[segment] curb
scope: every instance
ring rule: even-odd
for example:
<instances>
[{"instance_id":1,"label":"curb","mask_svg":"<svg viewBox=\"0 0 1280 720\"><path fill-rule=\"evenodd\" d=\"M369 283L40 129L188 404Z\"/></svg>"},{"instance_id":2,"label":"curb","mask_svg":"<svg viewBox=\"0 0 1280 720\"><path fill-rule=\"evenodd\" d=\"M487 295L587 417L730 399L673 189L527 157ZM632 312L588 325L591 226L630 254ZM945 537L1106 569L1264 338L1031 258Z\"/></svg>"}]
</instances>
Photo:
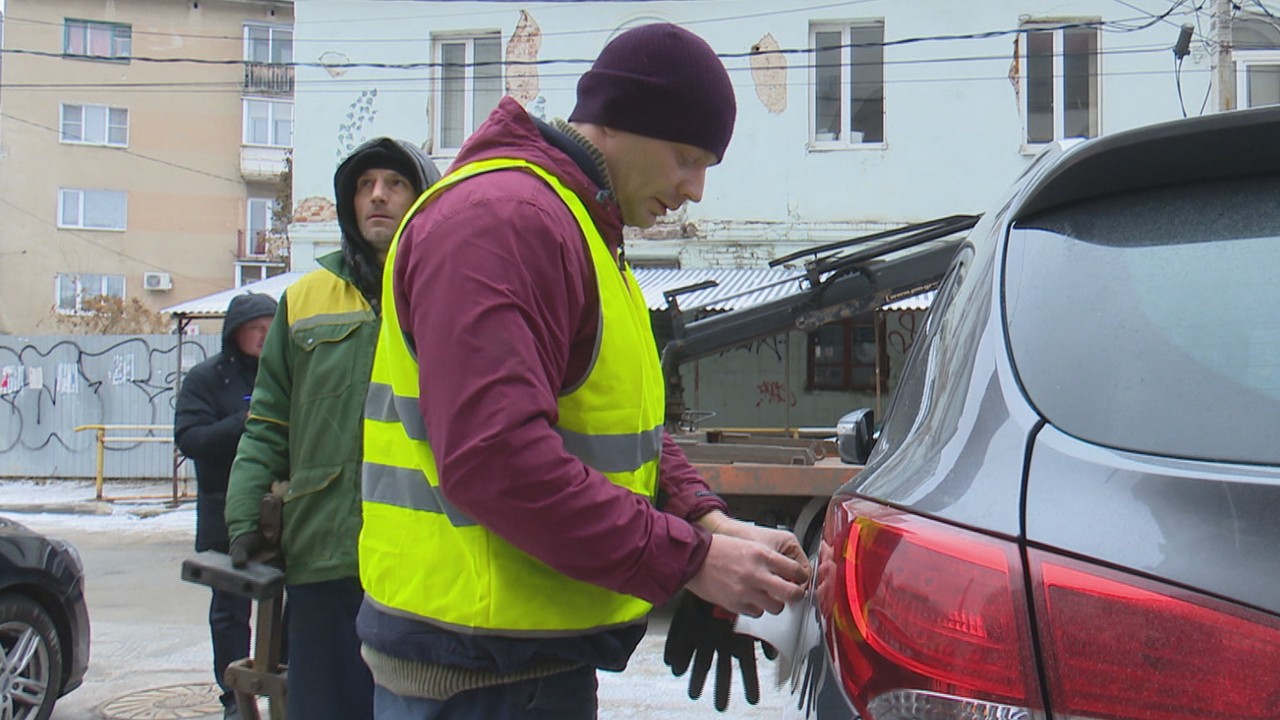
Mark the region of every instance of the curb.
<instances>
[{"instance_id":1,"label":"curb","mask_svg":"<svg viewBox=\"0 0 1280 720\"><path fill-rule=\"evenodd\" d=\"M110 515L114 512L111 503L96 501L80 502L21 503L0 504L0 513L28 513L33 514L40 513L63 514Z\"/></svg>"}]
</instances>

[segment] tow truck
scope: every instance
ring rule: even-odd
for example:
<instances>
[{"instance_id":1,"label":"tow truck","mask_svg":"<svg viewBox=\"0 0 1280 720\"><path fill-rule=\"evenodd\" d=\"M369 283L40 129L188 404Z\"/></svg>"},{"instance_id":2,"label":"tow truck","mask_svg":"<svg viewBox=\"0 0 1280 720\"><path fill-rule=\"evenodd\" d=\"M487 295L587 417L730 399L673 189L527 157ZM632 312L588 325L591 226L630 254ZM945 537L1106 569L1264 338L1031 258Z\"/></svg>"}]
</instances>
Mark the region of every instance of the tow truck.
<instances>
[{"instance_id":1,"label":"tow truck","mask_svg":"<svg viewBox=\"0 0 1280 720\"><path fill-rule=\"evenodd\" d=\"M861 468L838 458L836 437L804 437L797 431L768 433L696 428L699 414L686 406L680 368L684 364L795 329L808 333L825 324L864 315L892 302L932 290L940 284L965 234L981 217L974 215L951 215L840 241L819 245L771 260L771 268L803 261L804 272L793 293L760 304L704 317L704 307L681 308L680 297L715 285L710 280L664 292L672 336L660 355L667 393L666 428L713 489L726 499L734 516L770 526L789 527L805 543L830 495ZM866 409L846 416L849 431L869 447L873 414Z\"/></svg>"}]
</instances>

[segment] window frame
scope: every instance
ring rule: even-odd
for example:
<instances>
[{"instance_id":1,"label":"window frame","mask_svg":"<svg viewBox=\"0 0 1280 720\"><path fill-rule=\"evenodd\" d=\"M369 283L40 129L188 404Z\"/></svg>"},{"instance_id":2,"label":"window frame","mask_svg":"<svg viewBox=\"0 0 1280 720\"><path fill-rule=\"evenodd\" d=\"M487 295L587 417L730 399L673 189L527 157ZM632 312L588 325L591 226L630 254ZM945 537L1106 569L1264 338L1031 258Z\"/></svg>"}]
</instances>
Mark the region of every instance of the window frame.
<instances>
[{"instance_id":1,"label":"window frame","mask_svg":"<svg viewBox=\"0 0 1280 720\"><path fill-rule=\"evenodd\" d=\"M493 94L495 107L505 92L505 73L503 63L503 36L500 30L459 32L432 35L432 57L435 64L432 95L432 144L438 153L455 154L462 144L488 115L492 107L477 112L477 99L485 90L477 89L476 64L476 42L482 40L496 42L497 64L495 75L483 79L494 82L495 87L486 91ZM446 85L455 79L446 76L449 71L444 56L446 46L463 44L461 87L453 91ZM453 137L447 137L444 119L456 104L447 102L455 91L463 102L458 110L461 133L455 143Z\"/></svg>"},{"instance_id":2,"label":"window frame","mask_svg":"<svg viewBox=\"0 0 1280 720\"><path fill-rule=\"evenodd\" d=\"M234 287L238 288L251 283L257 282L277 276L287 271L286 264L255 260L253 261L239 261L235 263L235 270ZM249 268L256 268L261 277L250 279L246 279L244 271Z\"/></svg>"},{"instance_id":3,"label":"window frame","mask_svg":"<svg viewBox=\"0 0 1280 720\"><path fill-rule=\"evenodd\" d=\"M1035 154L1047 144L1081 136L1075 134L1067 135L1067 85L1073 79L1067 75L1066 66L1068 62L1066 39L1069 32L1086 31L1092 34L1092 66L1086 90L1089 101L1087 137L1099 137L1102 133L1102 97L1101 86L1103 56L1102 39L1103 34L1098 27L1078 24L1099 22L1099 18L1063 18L1059 19L1030 19L1021 23L1022 36L1019 43L1018 60L1023 71L1019 73L1020 112L1022 117L1021 143L1024 153ZM1053 125L1051 139L1032 139L1031 101L1035 83L1043 81L1032 79L1032 66L1034 58L1031 53L1032 35L1048 33L1051 37L1049 84L1052 90L1051 104L1049 110Z\"/></svg>"},{"instance_id":4,"label":"window frame","mask_svg":"<svg viewBox=\"0 0 1280 720\"><path fill-rule=\"evenodd\" d=\"M246 199L245 229L241 251L243 258L268 258L266 236L278 229L275 225L275 214L278 203L276 198L260 197L251 196ZM266 225L259 231L265 236L260 243L255 242L254 235L256 230L254 226L254 216L255 206L264 205ZM255 250L261 250L261 252L252 252Z\"/></svg>"},{"instance_id":5,"label":"window frame","mask_svg":"<svg viewBox=\"0 0 1280 720\"><path fill-rule=\"evenodd\" d=\"M54 307L57 314L70 315L87 315L91 313L83 308L84 301L90 298L100 296L117 297L122 300L127 299L127 280L125 276L94 273L64 273L60 272L55 275L54 292ZM66 280L73 283L74 307L63 307L63 284ZM85 292L85 278L94 278L101 292ZM112 294L110 284L114 281L119 283L119 295Z\"/></svg>"},{"instance_id":6,"label":"window frame","mask_svg":"<svg viewBox=\"0 0 1280 720\"><path fill-rule=\"evenodd\" d=\"M125 232L128 228L128 191L118 190L74 188L58 188L56 226L60 229L66 229L117 232ZM112 194L118 196L121 202L120 225L103 226L85 225L85 214L86 196L92 193ZM78 193L77 207L76 211L78 224L69 224L64 222L64 217L68 193Z\"/></svg>"},{"instance_id":7,"label":"window frame","mask_svg":"<svg viewBox=\"0 0 1280 720\"><path fill-rule=\"evenodd\" d=\"M132 28L130 24L66 17L63 23L63 56L69 58L128 63L132 56ZM109 54L104 55L92 53L92 37L95 30L108 32ZM72 52L72 33L80 33L83 52Z\"/></svg>"},{"instance_id":8,"label":"window frame","mask_svg":"<svg viewBox=\"0 0 1280 720\"><path fill-rule=\"evenodd\" d=\"M1264 106L1249 104L1249 70L1256 66L1273 67L1280 72L1280 49L1276 50L1237 50L1233 52L1233 60L1236 66L1236 104L1239 109Z\"/></svg>"},{"instance_id":9,"label":"window frame","mask_svg":"<svg viewBox=\"0 0 1280 720\"><path fill-rule=\"evenodd\" d=\"M884 52L885 22L883 18L841 21L814 21L809 28L810 45L814 50L809 63L809 93L808 143L811 149L825 150L829 149L884 148L887 143L887 89ZM834 102L839 113L839 138L820 137L818 126L821 99L819 95L820 75L828 65L820 61L818 36L825 33L840 33L838 97ZM879 122L878 127L879 138L867 138L868 129L855 129L854 103L867 100L855 100L855 85L868 85L872 84L855 78L853 54L870 49L878 55ZM852 48L854 32L860 30L878 30L878 46L871 48Z\"/></svg>"},{"instance_id":10,"label":"window frame","mask_svg":"<svg viewBox=\"0 0 1280 720\"><path fill-rule=\"evenodd\" d=\"M243 58L245 62L269 65L288 65L293 63L293 29L290 25L252 22L246 22L243 26ZM251 37L251 30L267 30L266 47L267 60L255 60L253 51L256 39ZM277 33L288 34L286 58L276 59L277 45L284 45L285 41L276 39Z\"/></svg>"},{"instance_id":11,"label":"window frame","mask_svg":"<svg viewBox=\"0 0 1280 720\"><path fill-rule=\"evenodd\" d=\"M875 318L849 318L830 323L813 332L807 333L806 352L806 391L863 392L887 392L888 356L884 323L877 322ZM841 329L841 347L839 357L829 361L818 361L816 351L820 347L819 336L823 331L830 331L834 329ZM874 357L870 363L857 361L854 345L869 342L861 335L867 333L874 348ZM827 383L819 379L818 368L840 367L841 379L839 383ZM868 383L856 381L858 369L870 370L872 380Z\"/></svg>"},{"instance_id":12,"label":"window frame","mask_svg":"<svg viewBox=\"0 0 1280 720\"><path fill-rule=\"evenodd\" d=\"M287 148L291 148L294 135L294 104L292 100L272 97L244 97L242 103L242 144L248 146ZM250 139L250 131L252 126L250 109L253 103L262 103L268 107L267 124L268 142L256 142ZM277 134L277 124L280 121L276 118L277 106L287 107L289 112L288 124L289 130L288 143L280 143Z\"/></svg>"},{"instance_id":13,"label":"window frame","mask_svg":"<svg viewBox=\"0 0 1280 720\"><path fill-rule=\"evenodd\" d=\"M61 143L66 144L105 147L116 147L127 148L129 144L129 113L128 108L105 105L82 103L59 103L59 139ZM85 139L88 134L87 109L98 109L103 110L103 134L104 140L101 142ZM80 108L80 119L79 123L81 139L69 139L67 135L67 112L69 108ZM124 135L123 142L112 142L111 133L113 127L121 129ZM111 121L112 113L117 112L124 112L124 125L113 125Z\"/></svg>"}]
</instances>

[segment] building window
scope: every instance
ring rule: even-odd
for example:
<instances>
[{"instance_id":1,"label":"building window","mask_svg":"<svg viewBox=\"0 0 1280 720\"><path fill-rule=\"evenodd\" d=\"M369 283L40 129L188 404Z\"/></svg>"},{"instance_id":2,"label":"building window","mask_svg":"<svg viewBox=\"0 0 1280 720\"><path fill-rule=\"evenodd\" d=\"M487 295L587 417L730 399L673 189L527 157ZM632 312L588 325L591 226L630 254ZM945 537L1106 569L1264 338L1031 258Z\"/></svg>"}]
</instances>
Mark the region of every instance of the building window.
<instances>
[{"instance_id":1,"label":"building window","mask_svg":"<svg viewBox=\"0 0 1280 720\"><path fill-rule=\"evenodd\" d=\"M255 24L245 24L244 29L244 93L255 95L292 95L294 90L294 79L292 29L286 26Z\"/></svg>"},{"instance_id":2,"label":"building window","mask_svg":"<svg viewBox=\"0 0 1280 720\"><path fill-rule=\"evenodd\" d=\"M101 230L125 230L127 226L127 193L123 191L72 189L60 189L58 201L58 227Z\"/></svg>"},{"instance_id":3,"label":"building window","mask_svg":"<svg viewBox=\"0 0 1280 720\"><path fill-rule=\"evenodd\" d=\"M263 263L241 262L236 264L235 288L248 284L261 281L284 273L286 269L284 263Z\"/></svg>"},{"instance_id":4,"label":"building window","mask_svg":"<svg viewBox=\"0 0 1280 720\"><path fill-rule=\"evenodd\" d=\"M435 40L436 58L439 64L439 78L436 108L436 148L455 151L497 105L503 94L503 76L501 54L501 38L499 32L471 37L452 36Z\"/></svg>"},{"instance_id":5,"label":"building window","mask_svg":"<svg viewBox=\"0 0 1280 720\"><path fill-rule=\"evenodd\" d=\"M814 26L811 39L814 47L812 84L813 90L813 121L811 142L817 145L838 145L879 144L884 142L884 22L870 22L841 26L826 25Z\"/></svg>"},{"instance_id":6,"label":"building window","mask_svg":"<svg viewBox=\"0 0 1280 720\"><path fill-rule=\"evenodd\" d=\"M126 147L128 143L128 109L96 105L82 105L62 104L61 109L61 142Z\"/></svg>"},{"instance_id":7,"label":"building window","mask_svg":"<svg viewBox=\"0 0 1280 720\"><path fill-rule=\"evenodd\" d=\"M64 22L64 54L74 57L116 60L128 60L131 54L131 25L67 18Z\"/></svg>"},{"instance_id":8,"label":"building window","mask_svg":"<svg viewBox=\"0 0 1280 720\"><path fill-rule=\"evenodd\" d=\"M808 371L807 386L809 390L876 391L879 378L880 390L884 392L888 366L882 327L871 324L855 324L851 319L823 326L809 335Z\"/></svg>"},{"instance_id":9,"label":"building window","mask_svg":"<svg viewBox=\"0 0 1280 720\"><path fill-rule=\"evenodd\" d=\"M125 280L123 276L82 273L59 273L56 277L56 283L57 311L64 314L82 314L86 312L85 303L95 297L106 296L123 300L125 296Z\"/></svg>"},{"instance_id":10,"label":"building window","mask_svg":"<svg viewBox=\"0 0 1280 720\"><path fill-rule=\"evenodd\" d=\"M255 63L272 64L290 64L293 60L292 28L285 26L247 24L244 26L245 44L245 60Z\"/></svg>"},{"instance_id":11,"label":"building window","mask_svg":"<svg viewBox=\"0 0 1280 720\"><path fill-rule=\"evenodd\" d=\"M1098 81L1099 48L1098 31L1095 27L1062 27L1060 22L1057 26L1037 28L1034 24L1026 25L1024 58L1025 64L1024 108L1026 121L1026 143L1034 144L1075 137L1094 137L1099 134Z\"/></svg>"},{"instance_id":12,"label":"building window","mask_svg":"<svg viewBox=\"0 0 1280 720\"><path fill-rule=\"evenodd\" d=\"M251 198L247 202L246 229L242 249L243 257L266 257L272 255L271 240L285 229L280 226L275 216L277 201L272 198Z\"/></svg>"},{"instance_id":13,"label":"building window","mask_svg":"<svg viewBox=\"0 0 1280 720\"><path fill-rule=\"evenodd\" d=\"M291 147L292 143L293 105L291 101L245 98L244 103L244 143L248 145L261 145L283 147Z\"/></svg>"},{"instance_id":14,"label":"building window","mask_svg":"<svg viewBox=\"0 0 1280 720\"><path fill-rule=\"evenodd\" d=\"M1280 51L1240 51L1233 54L1236 65L1237 97L1237 105L1241 108L1257 107L1280 104Z\"/></svg>"}]
</instances>

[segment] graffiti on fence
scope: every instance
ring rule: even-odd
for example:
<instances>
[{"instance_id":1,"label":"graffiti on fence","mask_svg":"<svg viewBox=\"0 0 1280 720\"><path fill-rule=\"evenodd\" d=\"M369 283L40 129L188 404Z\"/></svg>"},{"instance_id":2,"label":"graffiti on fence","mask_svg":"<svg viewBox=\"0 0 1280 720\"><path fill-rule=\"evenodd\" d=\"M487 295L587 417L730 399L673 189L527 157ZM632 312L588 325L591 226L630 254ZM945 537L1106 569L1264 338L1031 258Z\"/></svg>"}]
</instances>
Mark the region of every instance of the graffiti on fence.
<instances>
[{"instance_id":1,"label":"graffiti on fence","mask_svg":"<svg viewBox=\"0 0 1280 720\"><path fill-rule=\"evenodd\" d=\"M721 352L720 357L730 353L746 352L757 355L767 355L771 354L774 360L781 362L787 346L786 335L778 335L737 346L730 350Z\"/></svg>"},{"instance_id":2,"label":"graffiti on fence","mask_svg":"<svg viewBox=\"0 0 1280 720\"><path fill-rule=\"evenodd\" d=\"M916 336L918 320L923 316L923 312L899 312L889 314L892 325L887 331L887 343L891 351L903 355L907 354L914 342Z\"/></svg>"},{"instance_id":3,"label":"graffiti on fence","mask_svg":"<svg viewBox=\"0 0 1280 720\"><path fill-rule=\"evenodd\" d=\"M178 369L176 336L150 336L62 336L34 339L7 338L0 341L0 454L11 453L7 460L18 461L17 455L52 448L79 453L94 449L93 437L74 432L77 426L95 424L172 424L175 380ZM184 339L182 346L182 364L186 370L209 354L204 343ZM129 445L109 448L117 451L130 449Z\"/></svg>"},{"instance_id":4,"label":"graffiti on fence","mask_svg":"<svg viewBox=\"0 0 1280 720\"><path fill-rule=\"evenodd\" d=\"M789 389L785 383L780 381L763 381L756 386L760 397L755 404L756 408L766 404L772 405L777 404L788 405L794 408L797 404L796 396Z\"/></svg>"}]
</instances>

